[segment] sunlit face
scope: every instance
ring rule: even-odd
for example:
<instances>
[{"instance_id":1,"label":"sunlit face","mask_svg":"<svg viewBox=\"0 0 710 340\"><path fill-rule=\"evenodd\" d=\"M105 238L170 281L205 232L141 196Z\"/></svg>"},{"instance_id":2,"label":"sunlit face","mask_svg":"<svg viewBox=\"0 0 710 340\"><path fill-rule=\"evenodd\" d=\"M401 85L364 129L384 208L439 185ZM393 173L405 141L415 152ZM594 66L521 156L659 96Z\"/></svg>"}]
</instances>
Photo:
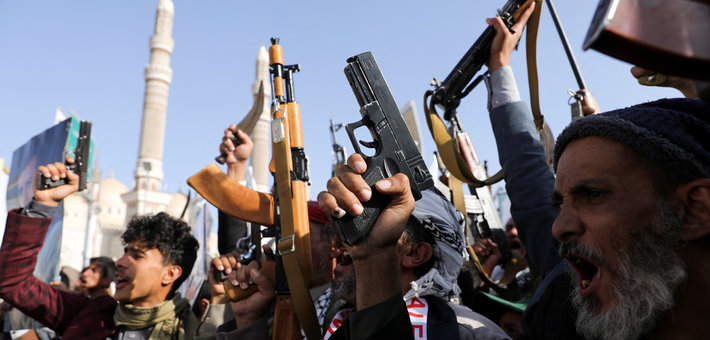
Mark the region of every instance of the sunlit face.
<instances>
[{"instance_id":1,"label":"sunlit face","mask_svg":"<svg viewBox=\"0 0 710 340\"><path fill-rule=\"evenodd\" d=\"M123 303L129 303L137 306L148 307L163 302L170 289L170 285L166 286L164 281L168 271L171 266L163 263L163 257L159 250L155 248L148 249L137 243L133 242L126 244L124 254L116 263L116 290L114 298Z\"/></svg>"},{"instance_id":2,"label":"sunlit face","mask_svg":"<svg viewBox=\"0 0 710 340\"><path fill-rule=\"evenodd\" d=\"M555 198L560 207L560 213L553 226L553 235L562 242L577 242L582 246L598 251L598 256L572 253L564 255L576 271L578 278L578 291L583 296L589 296L598 300L601 310L605 310L616 304L616 298L613 293L618 277L616 273L619 267L620 253L626 250L632 240L630 236L651 225L657 216L657 196L650 176L647 170L635 163L637 157L621 144L602 137L589 137L571 142L560 156L555 183Z\"/></svg>"},{"instance_id":3,"label":"sunlit face","mask_svg":"<svg viewBox=\"0 0 710 340\"><path fill-rule=\"evenodd\" d=\"M98 263L94 262L82 272L79 278L82 286L83 287L89 290L99 287L103 286L102 284L103 270Z\"/></svg>"}]
</instances>

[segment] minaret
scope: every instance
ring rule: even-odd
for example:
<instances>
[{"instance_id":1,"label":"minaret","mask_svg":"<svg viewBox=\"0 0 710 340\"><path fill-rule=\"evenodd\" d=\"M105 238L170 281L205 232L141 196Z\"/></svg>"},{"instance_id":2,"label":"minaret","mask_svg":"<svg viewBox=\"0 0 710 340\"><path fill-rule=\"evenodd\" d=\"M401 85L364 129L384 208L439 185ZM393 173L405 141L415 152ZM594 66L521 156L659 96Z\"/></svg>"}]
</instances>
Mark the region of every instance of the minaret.
<instances>
[{"instance_id":1,"label":"minaret","mask_svg":"<svg viewBox=\"0 0 710 340\"><path fill-rule=\"evenodd\" d=\"M162 179L164 175L162 162L168 97L172 74L170 66L170 59L174 46L174 42L171 36L173 27L174 7L172 0L159 0L154 33L149 44L151 52L150 63L146 67L144 75L146 82L139 149L137 164L134 174L135 178L135 186L132 192L121 195L127 205L127 220L136 214L143 215L165 210L171 199L170 194L160 192Z\"/></svg>"},{"instance_id":2,"label":"minaret","mask_svg":"<svg viewBox=\"0 0 710 340\"><path fill-rule=\"evenodd\" d=\"M271 144L270 135L270 105L271 89L269 69L269 56L266 49L262 44L257 55L256 70L256 78L251 89L255 99L258 94L260 81L264 83L264 107L261 115L252 133L252 138L254 145L250 161L252 168L257 191L264 192L270 192L268 163L270 162L269 156L269 152Z\"/></svg>"}]
</instances>

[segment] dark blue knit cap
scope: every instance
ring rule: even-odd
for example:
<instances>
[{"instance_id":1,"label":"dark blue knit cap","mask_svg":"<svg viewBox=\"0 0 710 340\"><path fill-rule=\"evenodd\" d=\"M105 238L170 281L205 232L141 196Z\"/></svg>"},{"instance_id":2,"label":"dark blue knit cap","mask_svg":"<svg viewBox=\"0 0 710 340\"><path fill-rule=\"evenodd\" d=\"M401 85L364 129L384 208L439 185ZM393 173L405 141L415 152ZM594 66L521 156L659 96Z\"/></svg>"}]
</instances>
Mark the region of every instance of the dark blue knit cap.
<instances>
[{"instance_id":1,"label":"dark blue knit cap","mask_svg":"<svg viewBox=\"0 0 710 340\"><path fill-rule=\"evenodd\" d=\"M695 99L680 98L676 99L663 99L586 117L571 123L558 137L554 152L554 167L556 172L559 159L566 146L572 141L591 136L601 136L622 143L635 153L655 164L668 175L683 183L700 178L710 178L710 103Z\"/></svg>"}]
</instances>

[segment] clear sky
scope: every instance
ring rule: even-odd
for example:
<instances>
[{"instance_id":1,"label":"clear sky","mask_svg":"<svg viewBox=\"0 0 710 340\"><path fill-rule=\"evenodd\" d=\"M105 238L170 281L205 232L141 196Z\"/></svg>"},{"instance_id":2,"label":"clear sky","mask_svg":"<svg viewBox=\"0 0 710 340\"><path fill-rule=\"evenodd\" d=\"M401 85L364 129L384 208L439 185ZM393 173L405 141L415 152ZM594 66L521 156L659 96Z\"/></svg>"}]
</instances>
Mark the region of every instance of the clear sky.
<instances>
[{"instance_id":1,"label":"clear sky","mask_svg":"<svg viewBox=\"0 0 710 340\"><path fill-rule=\"evenodd\" d=\"M262 44L268 45L270 36L280 36L286 64L300 63L302 71L295 75L295 91L302 110L306 151L311 160L312 198L325 186L332 164L329 118L339 123L359 121L358 107L343 72L346 58L365 51L373 51L400 107L414 99L422 128L426 128L421 101L432 77L444 78L485 28L484 18L493 16L504 1L483 0L475 1L269 1L175 0L173 76L168 106L164 161L166 191L187 191L186 179L213 161L225 126L239 121L252 105L251 85L254 80L256 53ZM100 153L98 163L106 178L111 172L131 189L137 156L144 90L144 68L149 60L148 41L153 32L158 0L100 1L0 0L0 156L9 163L14 149L51 125L57 106L94 123L92 135ZM665 97L680 96L676 90L641 87L629 74L630 65L593 51L582 51L582 44L598 1L558 0L556 6L588 86L592 89L603 111ZM556 136L570 121L567 90L578 88L546 6L540 30L538 50L542 110ZM491 174L500 168L486 108L485 87L481 85L463 101L458 111L481 159L488 161ZM523 41L512 62L523 100L528 101ZM430 161L434 145L428 131L424 131L426 160ZM343 129L338 140L352 151Z\"/></svg>"}]
</instances>

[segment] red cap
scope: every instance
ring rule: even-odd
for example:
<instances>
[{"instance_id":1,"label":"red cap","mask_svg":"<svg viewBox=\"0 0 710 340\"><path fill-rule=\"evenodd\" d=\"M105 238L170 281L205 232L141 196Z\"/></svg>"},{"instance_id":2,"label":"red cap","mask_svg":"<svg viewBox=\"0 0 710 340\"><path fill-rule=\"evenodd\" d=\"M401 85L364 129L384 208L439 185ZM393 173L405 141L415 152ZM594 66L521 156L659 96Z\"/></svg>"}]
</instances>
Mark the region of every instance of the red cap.
<instances>
[{"instance_id":1,"label":"red cap","mask_svg":"<svg viewBox=\"0 0 710 340\"><path fill-rule=\"evenodd\" d=\"M308 210L309 220L313 222L325 225L329 225L329 221L324 211L319 205L316 201L308 201Z\"/></svg>"}]
</instances>

